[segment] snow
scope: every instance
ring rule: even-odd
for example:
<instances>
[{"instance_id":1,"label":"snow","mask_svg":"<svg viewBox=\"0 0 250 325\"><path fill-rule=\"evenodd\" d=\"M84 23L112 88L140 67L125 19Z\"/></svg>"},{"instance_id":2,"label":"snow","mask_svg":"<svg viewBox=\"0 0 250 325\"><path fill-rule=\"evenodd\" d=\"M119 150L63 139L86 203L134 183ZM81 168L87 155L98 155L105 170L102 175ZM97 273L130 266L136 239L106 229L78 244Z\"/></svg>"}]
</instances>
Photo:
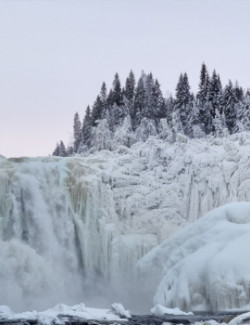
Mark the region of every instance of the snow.
<instances>
[{"instance_id":1,"label":"snow","mask_svg":"<svg viewBox=\"0 0 250 325\"><path fill-rule=\"evenodd\" d=\"M147 277L158 277L159 284L153 302L169 307L177 307L183 310L222 311L240 308L249 309L250 294L249 290L250 284L250 254L247 248L250 244L250 203L230 203L210 212L191 225L184 228L143 257L138 264L144 275L143 281L147 282Z\"/></svg>"},{"instance_id":2,"label":"snow","mask_svg":"<svg viewBox=\"0 0 250 325\"><path fill-rule=\"evenodd\" d=\"M129 311L125 310L124 306L122 304L118 303L113 303L111 306L111 312L116 315L117 315L122 318L130 318L131 316Z\"/></svg>"},{"instance_id":3,"label":"snow","mask_svg":"<svg viewBox=\"0 0 250 325\"><path fill-rule=\"evenodd\" d=\"M152 314L157 315L155 316L172 315L180 316L189 315L193 315L193 313L191 312L184 312L177 308L168 308L162 305L158 304L155 306L150 310Z\"/></svg>"},{"instance_id":4,"label":"snow","mask_svg":"<svg viewBox=\"0 0 250 325\"><path fill-rule=\"evenodd\" d=\"M0 296L0 303L20 312L29 309L43 310L62 302L68 305L74 305L84 300L87 304L105 308L115 301L119 301L133 311L148 311L152 305L153 296L162 276L156 272L163 270L161 261L157 261L155 274L143 286L137 278L136 264L145 254L171 236L179 229L196 220L210 210L226 203L236 201L250 201L250 133L245 132L222 138L186 139L177 134L164 140L151 135L145 142L137 142L129 148L118 145L123 142L119 138L116 143L117 149L113 151L104 150L85 157L57 158L53 157L31 158L0 159L0 292L5 292L5 296Z\"/></svg>"},{"instance_id":5,"label":"snow","mask_svg":"<svg viewBox=\"0 0 250 325\"><path fill-rule=\"evenodd\" d=\"M246 324L250 322L250 312L248 312L243 314L242 314L232 319L228 324L229 325L235 325Z\"/></svg>"},{"instance_id":6,"label":"snow","mask_svg":"<svg viewBox=\"0 0 250 325\"><path fill-rule=\"evenodd\" d=\"M112 305L110 309L102 309L90 308L86 307L82 302L81 304L70 307L66 305L62 304L57 304L54 308L50 309L40 312L35 311L31 312L14 313L9 307L5 306L0 306L0 321L6 320L10 321L21 320L29 320L36 321L40 324L46 325L55 324L60 324L64 323L61 318L74 317L83 320L107 321L112 322L122 322L126 321L130 316L129 312L125 310L121 304L115 303ZM120 313L120 315L117 314Z\"/></svg>"}]
</instances>

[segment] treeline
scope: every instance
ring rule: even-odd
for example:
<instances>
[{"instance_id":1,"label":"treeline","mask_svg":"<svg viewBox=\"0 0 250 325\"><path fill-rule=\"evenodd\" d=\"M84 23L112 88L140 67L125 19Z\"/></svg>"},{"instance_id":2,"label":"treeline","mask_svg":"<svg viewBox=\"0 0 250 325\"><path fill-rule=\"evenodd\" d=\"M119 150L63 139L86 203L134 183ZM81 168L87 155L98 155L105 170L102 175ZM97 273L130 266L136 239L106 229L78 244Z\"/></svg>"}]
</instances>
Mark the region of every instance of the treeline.
<instances>
[{"instance_id":1,"label":"treeline","mask_svg":"<svg viewBox=\"0 0 250 325\"><path fill-rule=\"evenodd\" d=\"M88 151L92 152L104 149L112 150L118 145L130 146L137 141L145 141L151 135L158 135L162 138L174 140L175 136L179 133L191 138L203 137L209 134L220 136L250 129L250 91L245 91L236 83L230 82L223 88L219 74L214 70L210 77L206 66L203 62L201 69L199 87L196 95L191 92L187 73L181 74L177 83L175 97L164 98L158 80L153 77L152 73L147 74L142 73L137 83L134 74L130 72L123 88L118 74L115 74L112 88L108 91L105 82L102 85L100 93L97 97L92 108L87 107L83 122L80 121L79 113L75 113L73 126L74 136L74 144L66 148L63 142L58 143L53 153L56 156L67 156Z\"/></svg>"}]
</instances>

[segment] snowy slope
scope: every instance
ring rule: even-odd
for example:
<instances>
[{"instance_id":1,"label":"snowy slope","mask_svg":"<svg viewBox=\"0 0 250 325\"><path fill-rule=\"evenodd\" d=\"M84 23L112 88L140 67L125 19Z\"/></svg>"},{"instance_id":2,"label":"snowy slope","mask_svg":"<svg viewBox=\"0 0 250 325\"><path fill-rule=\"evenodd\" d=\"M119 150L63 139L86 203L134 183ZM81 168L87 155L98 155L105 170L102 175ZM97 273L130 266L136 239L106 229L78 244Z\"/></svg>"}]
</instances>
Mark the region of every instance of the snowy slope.
<instances>
[{"instance_id":1,"label":"snowy slope","mask_svg":"<svg viewBox=\"0 0 250 325\"><path fill-rule=\"evenodd\" d=\"M6 159L0 156L0 291L7 293L0 297L0 304L7 304L16 311L35 309L41 310L61 302L71 305L84 301L88 304L103 305L119 300L131 309L138 309L147 302L147 307L152 306L152 294L141 297L141 286L138 287L136 263L145 254L184 225L194 221L208 211L227 202L238 201L250 201L250 133L242 133L226 138L212 138L189 140L179 135L174 143L151 137L144 143L136 143L132 148L120 147L115 152L102 151L86 157L58 158L29 158ZM152 286L157 286L158 277L152 278Z\"/></svg>"}]
</instances>

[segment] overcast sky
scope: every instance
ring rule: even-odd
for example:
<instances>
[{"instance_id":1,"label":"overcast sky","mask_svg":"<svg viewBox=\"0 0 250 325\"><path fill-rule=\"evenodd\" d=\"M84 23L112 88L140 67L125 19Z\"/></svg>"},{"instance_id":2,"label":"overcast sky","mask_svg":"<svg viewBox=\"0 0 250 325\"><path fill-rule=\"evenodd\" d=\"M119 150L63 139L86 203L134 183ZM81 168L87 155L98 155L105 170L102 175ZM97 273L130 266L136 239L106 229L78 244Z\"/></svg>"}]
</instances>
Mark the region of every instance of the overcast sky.
<instances>
[{"instance_id":1,"label":"overcast sky","mask_svg":"<svg viewBox=\"0 0 250 325\"><path fill-rule=\"evenodd\" d=\"M68 144L72 136L73 114L78 111L82 120L87 104L92 105L104 80L110 88L115 72L118 72L123 83L131 68L138 79L142 70L152 73L161 83L163 93L173 93L180 73L187 71L192 89L196 92L201 63L205 61L211 73L214 67L220 74L224 84L228 79L237 80L245 88L250 87L250 1L246 0L109 0L15 0L0 0L0 154L8 157L15 156L28 156L47 155L52 152L57 141L62 140Z\"/></svg>"}]
</instances>

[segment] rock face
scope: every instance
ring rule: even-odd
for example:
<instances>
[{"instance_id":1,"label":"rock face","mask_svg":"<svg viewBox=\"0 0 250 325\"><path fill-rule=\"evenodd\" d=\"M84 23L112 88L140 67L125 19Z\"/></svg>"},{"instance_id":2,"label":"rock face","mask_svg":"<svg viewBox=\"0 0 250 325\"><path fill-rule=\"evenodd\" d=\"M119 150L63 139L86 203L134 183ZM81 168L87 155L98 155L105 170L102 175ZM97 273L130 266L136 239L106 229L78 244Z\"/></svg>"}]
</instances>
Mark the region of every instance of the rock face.
<instances>
[{"instance_id":1,"label":"rock face","mask_svg":"<svg viewBox=\"0 0 250 325\"><path fill-rule=\"evenodd\" d=\"M152 137L144 143L137 143L129 149L122 146L114 152L104 151L85 157L59 158L29 158L6 159L0 156L0 292L6 292L5 296L0 296L0 304L6 304L15 310L46 308L59 302L74 304L80 301L101 305L118 300L133 310L145 304L141 295L141 289L138 285L136 264L138 260L154 247L170 236L179 228L194 221L208 211L227 202L250 200L250 134L244 133L225 138L218 139L210 138L197 140L179 141L171 143ZM148 295L146 300L152 304L152 296Z\"/></svg>"}]
</instances>

